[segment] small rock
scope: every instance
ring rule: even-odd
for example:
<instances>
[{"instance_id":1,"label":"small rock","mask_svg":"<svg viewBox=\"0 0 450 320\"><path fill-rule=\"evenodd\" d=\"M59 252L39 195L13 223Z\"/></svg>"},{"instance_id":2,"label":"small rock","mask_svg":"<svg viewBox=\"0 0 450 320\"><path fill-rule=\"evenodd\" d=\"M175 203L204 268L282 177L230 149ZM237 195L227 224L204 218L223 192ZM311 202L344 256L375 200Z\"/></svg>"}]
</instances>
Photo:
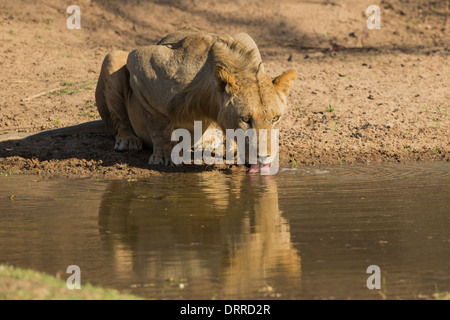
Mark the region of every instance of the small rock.
<instances>
[{"instance_id":1,"label":"small rock","mask_svg":"<svg viewBox=\"0 0 450 320\"><path fill-rule=\"evenodd\" d=\"M321 58L325 55L324 54L323 52L317 52L313 53L310 53L306 55L305 55L304 59L313 58Z\"/></svg>"}]
</instances>

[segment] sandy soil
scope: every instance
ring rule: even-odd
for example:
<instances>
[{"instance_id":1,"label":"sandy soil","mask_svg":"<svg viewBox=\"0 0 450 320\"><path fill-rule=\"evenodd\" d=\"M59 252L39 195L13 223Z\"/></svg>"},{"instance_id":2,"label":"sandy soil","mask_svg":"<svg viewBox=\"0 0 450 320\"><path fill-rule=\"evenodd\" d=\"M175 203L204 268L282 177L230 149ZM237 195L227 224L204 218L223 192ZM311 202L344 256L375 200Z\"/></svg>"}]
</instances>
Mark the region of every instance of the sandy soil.
<instances>
[{"instance_id":1,"label":"sandy soil","mask_svg":"<svg viewBox=\"0 0 450 320\"><path fill-rule=\"evenodd\" d=\"M131 50L137 47L154 43L166 34L188 24L211 32L234 33L243 31L253 36L259 46L268 74L276 75L287 69L297 70L299 76L289 97L290 110L284 120L280 134L280 160L283 167L323 164L389 162L450 161L450 58L450 4L448 0L384 0L380 1L298 0L232 0L223 5L221 1L176 0L156 1L135 0L121 1L115 0L77 1L81 9L81 30L71 30L66 27L68 1L59 0L41 1L20 1L4 0L0 4L0 134L40 131L100 119L95 106L94 92L104 54L114 49ZM114 178L140 178L171 171L202 171L204 167L167 168L147 165L151 151L119 153L113 151L114 139L106 135L80 135L47 139L40 141L10 141L0 143L0 170L3 174L24 173L54 176ZM373 4L381 7L381 30L368 30L366 8ZM229 168L209 168L207 170L225 170Z\"/></svg>"}]
</instances>

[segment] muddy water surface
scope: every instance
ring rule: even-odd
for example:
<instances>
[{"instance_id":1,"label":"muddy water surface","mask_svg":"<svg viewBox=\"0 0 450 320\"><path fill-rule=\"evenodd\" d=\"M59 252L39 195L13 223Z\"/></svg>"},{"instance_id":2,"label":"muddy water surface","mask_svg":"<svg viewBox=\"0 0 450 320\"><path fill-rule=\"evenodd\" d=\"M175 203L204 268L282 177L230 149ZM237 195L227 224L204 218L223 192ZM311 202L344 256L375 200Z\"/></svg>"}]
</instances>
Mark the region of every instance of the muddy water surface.
<instances>
[{"instance_id":1,"label":"muddy water surface","mask_svg":"<svg viewBox=\"0 0 450 320\"><path fill-rule=\"evenodd\" d=\"M331 167L284 170L274 177L248 176L240 173L229 175L218 173L190 174L170 174L145 181L110 181L50 179L22 176L0 176L0 262L34 269L67 278L66 270L69 265L79 265L82 281L123 290L148 298L165 299L363 299L413 299L431 296L435 291L450 291L450 164L428 164L424 165ZM366 285L367 269L371 265L380 266L382 290L369 290Z\"/></svg>"}]
</instances>

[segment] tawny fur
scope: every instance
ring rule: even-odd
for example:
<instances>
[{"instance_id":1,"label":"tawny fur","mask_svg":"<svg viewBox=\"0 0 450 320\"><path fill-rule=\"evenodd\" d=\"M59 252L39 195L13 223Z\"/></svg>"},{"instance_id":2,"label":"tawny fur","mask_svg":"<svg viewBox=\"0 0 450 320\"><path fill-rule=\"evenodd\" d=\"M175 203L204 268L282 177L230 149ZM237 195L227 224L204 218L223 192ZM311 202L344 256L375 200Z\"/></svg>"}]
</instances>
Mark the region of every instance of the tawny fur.
<instances>
[{"instance_id":1,"label":"tawny fur","mask_svg":"<svg viewBox=\"0 0 450 320\"><path fill-rule=\"evenodd\" d=\"M278 127L286 107L286 97L296 76L295 71L288 71L276 78L272 78L265 74L259 51L253 39L243 32L234 36L207 33L190 27L186 27L164 37L158 44L139 48L131 52L115 51L107 55L103 63L96 93L97 105L102 119L116 134L116 150L138 149L142 148L142 141L153 148L153 154L150 159L151 164L169 164L172 144L170 139L172 131L177 128L193 129L194 121L203 121L203 131L214 126L223 129L270 129Z\"/></svg>"}]
</instances>

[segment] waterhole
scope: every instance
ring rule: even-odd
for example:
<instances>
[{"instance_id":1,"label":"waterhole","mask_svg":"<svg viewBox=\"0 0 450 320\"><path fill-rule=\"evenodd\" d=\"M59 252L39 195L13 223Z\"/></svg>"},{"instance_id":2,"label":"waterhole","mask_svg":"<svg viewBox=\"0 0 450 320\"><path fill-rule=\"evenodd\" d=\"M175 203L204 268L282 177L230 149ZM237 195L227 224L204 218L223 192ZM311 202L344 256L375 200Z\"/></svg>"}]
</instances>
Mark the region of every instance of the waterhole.
<instances>
[{"instance_id":1,"label":"waterhole","mask_svg":"<svg viewBox=\"0 0 450 320\"><path fill-rule=\"evenodd\" d=\"M141 181L103 181L76 179L48 179L17 175L0 177L0 263L41 271L66 279L67 266L78 265L81 271L81 286L87 282L132 293L150 299L412 299L432 296L437 291L450 291L450 164L431 164L358 166L283 169L275 176L213 173L170 174ZM366 271L371 264L380 267L380 289L367 289L366 281L372 275Z\"/></svg>"}]
</instances>

